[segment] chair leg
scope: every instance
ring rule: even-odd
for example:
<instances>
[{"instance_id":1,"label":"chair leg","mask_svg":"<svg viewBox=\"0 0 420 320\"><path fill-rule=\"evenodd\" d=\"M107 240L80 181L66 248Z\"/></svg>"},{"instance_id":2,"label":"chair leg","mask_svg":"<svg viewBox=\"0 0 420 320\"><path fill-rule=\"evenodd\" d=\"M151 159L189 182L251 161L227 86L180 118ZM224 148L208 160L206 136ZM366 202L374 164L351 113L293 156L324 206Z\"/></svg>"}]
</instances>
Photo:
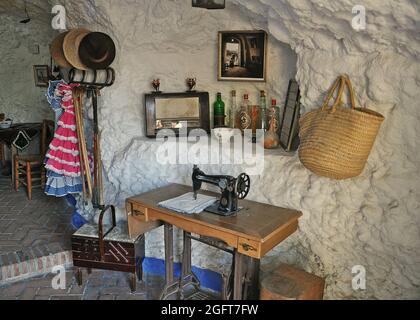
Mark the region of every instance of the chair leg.
<instances>
[{"instance_id":1,"label":"chair leg","mask_svg":"<svg viewBox=\"0 0 420 320\"><path fill-rule=\"evenodd\" d=\"M44 166L42 166L41 171L41 188L44 189L46 184L46 171Z\"/></svg>"},{"instance_id":2,"label":"chair leg","mask_svg":"<svg viewBox=\"0 0 420 320\"><path fill-rule=\"evenodd\" d=\"M132 293L135 293L136 291L136 282L137 278L135 273L130 273L130 288Z\"/></svg>"},{"instance_id":3,"label":"chair leg","mask_svg":"<svg viewBox=\"0 0 420 320\"><path fill-rule=\"evenodd\" d=\"M75 275L78 286L82 286L83 282L83 279L82 272L81 268L76 268L75 273Z\"/></svg>"},{"instance_id":4,"label":"chair leg","mask_svg":"<svg viewBox=\"0 0 420 320\"><path fill-rule=\"evenodd\" d=\"M14 182L15 186L15 190L18 191L19 187L19 162L16 156L13 160L14 162L14 177L15 181Z\"/></svg>"},{"instance_id":5,"label":"chair leg","mask_svg":"<svg viewBox=\"0 0 420 320\"><path fill-rule=\"evenodd\" d=\"M32 181L31 166L30 162L27 162L26 165L27 184L27 188L28 198L30 200L32 200Z\"/></svg>"},{"instance_id":6,"label":"chair leg","mask_svg":"<svg viewBox=\"0 0 420 320\"><path fill-rule=\"evenodd\" d=\"M2 165L3 167L4 165L5 160L4 151L4 145L1 141L0 144L0 161Z\"/></svg>"}]
</instances>

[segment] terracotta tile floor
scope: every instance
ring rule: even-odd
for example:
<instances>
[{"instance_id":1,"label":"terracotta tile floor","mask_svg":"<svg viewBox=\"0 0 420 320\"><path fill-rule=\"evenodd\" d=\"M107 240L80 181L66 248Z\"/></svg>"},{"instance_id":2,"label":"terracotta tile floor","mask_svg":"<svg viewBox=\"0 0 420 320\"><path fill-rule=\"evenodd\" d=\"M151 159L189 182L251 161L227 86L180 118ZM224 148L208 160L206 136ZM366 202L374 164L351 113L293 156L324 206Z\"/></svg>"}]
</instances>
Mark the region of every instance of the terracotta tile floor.
<instances>
[{"instance_id":1,"label":"terracotta tile floor","mask_svg":"<svg viewBox=\"0 0 420 320\"><path fill-rule=\"evenodd\" d=\"M45 196L39 188L33 190L33 199L29 202L24 186L17 193L12 187L9 177L0 176L0 257L8 253L15 253L24 249L46 247L54 251L62 251L71 249L70 237L74 231L70 222L72 210L64 199L59 199ZM53 290L52 285L52 279L56 274L49 273L37 277L10 283L0 283L0 300L93 300L114 300L119 299L130 300L158 299L164 281L161 277L145 275L145 281L137 283L137 292L132 294L128 285L128 273L94 270L89 276L84 269L83 274L84 279L82 287L77 286L72 270L67 270L66 275L66 290Z\"/></svg>"},{"instance_id":2,"label":"terracotta tile floor","mask_svg":"<svg viewBox=\"0 0 420 320\"><path fill-rule=\"evenodd\" d=\"M83 274L83 284L80 288L76 282L71 269L66 272L66 289L62 290L56 290L52 288L52 280L55 274L48 274L41 277L33 278L6 285L0 286L0 300L150 300L157 299L163 286L164 278L150 275L145 275L144 282L137 282L137 289L136 293L132 294L129 287L127 273L93 270L91 275L88 275L84 269Z\"/></svg>"},{"instance_id":3,"label":"terracotta tile floor","mask_svg":"<svg viewBox=\"0 0 420 320\"><path fill-rule=\"evenodd\" d=\"M71 226L71 216L72 210L64 199L59 199L52 197L48 197L42 192L40 188L33 189L33 198L30 202L27 198L25 187L21 187L18 192L13 189L9 177L0 176L0 255L5 253L14 252L30 247L36 247L41 245L58 244L64 249L70 249L70 236L74 231Z\"/></svg>"}]
</instances>

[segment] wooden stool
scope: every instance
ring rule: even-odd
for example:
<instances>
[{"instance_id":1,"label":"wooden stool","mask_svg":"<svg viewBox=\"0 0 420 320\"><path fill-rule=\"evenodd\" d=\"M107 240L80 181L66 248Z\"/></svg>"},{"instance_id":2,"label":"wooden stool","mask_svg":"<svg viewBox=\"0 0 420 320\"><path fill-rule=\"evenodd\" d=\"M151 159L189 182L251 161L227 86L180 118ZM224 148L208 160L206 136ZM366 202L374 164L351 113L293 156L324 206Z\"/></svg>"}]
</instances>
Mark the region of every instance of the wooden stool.
<instances>
[{"instance_id":1,"label":"wooden stool","mask_svg":"<svg viewBox=\"0 0 420 320\"><path fill-rule=\"evenodd\" d=\"M260 300L322 300L323 298L325 281L324 279L287 265L283 264L271 274L263 278L260 285Z\"/></svg>"},{"instance_id":2,"label":"wooden stool","mask_svg":"<svg viewBox=\"0 0 420 320\"><path fill-rule=\"evenodd\" d=\"M89 274L92 268L125 272L130 273L130 287L132 292L136 292L136 280L142 281L142 264L145 254L145 240L144 235L140 235L137 239L131 239L128 235L128 231L126 226L116 226L115 210L114 206L107 206L100 214L98 225L86 224L73 234L72 239L72 244L73 264L76 269L75 274L78 284L82 285L82 277L81 268L87 268ZM108 209L111 209L112 219L112 226L108 231L104 232L102 223L104 214Z\"/></svg>"}]
</instances>

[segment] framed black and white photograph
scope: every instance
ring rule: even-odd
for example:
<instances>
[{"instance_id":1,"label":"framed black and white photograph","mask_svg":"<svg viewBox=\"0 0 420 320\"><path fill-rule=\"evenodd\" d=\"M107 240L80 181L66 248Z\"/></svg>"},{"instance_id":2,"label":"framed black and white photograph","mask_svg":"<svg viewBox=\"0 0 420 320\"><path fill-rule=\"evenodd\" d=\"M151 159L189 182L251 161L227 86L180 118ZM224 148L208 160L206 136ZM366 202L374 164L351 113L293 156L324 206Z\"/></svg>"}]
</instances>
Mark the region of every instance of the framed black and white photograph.
<instances>
[{"instance_id":1,"label":"framed black and white photograph","mask_svg":"<svg viewBox=\"0 0 420 320\"><path fill-rule=\"evenodd\" d=\"M225 7L225 0L192 0L192 7L196 7L210 9L224 9Z\"/></svg>"},{"instance_id":2,"label":"framed black and white photograph","mask_svg":"<svg viewBox=\"0 0 420 320\"><path fill-rule=\"evenodd\" d=\"M237 81L266 81L267 47L267 33L264 31L219 31L218 80Z\"/></svg>"},{"instance_id":3,"label":"framed black and white photograph","mask_svg":"<svg viewBox=\"0 0 420 320\"><path fill-rule=\"evenodd\" d=\"M33 66L34 74L35 85L39 87L48 87L50 77L50 73L49 66L47 65L35 65Z\"/></svg>"}]
</instances>

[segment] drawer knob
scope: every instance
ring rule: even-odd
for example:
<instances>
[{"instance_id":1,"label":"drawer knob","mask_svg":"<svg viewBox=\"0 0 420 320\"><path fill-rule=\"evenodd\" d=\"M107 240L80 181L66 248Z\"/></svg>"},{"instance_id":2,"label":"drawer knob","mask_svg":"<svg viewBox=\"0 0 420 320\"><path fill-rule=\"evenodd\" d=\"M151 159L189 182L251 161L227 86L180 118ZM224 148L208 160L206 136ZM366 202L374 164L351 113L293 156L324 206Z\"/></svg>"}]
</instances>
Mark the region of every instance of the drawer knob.
<instances>
[{"instance_id":1,"label":"drawer knob","mask_svg":"<svg viewBox=\"0 0 420 320\"><path fill-rule=\"evenodd\" d=\"M133 210L133 216L137 216L144 215L143 213L137 210Z\"/></svg>"},{"instance_id":2,"label":"drawer knob","mask_svg":"<svg viewBox=\"0 0 420 320\"><path fill-rule=\"evenodd\" d=\"M242 245L243 250L247 252L250 251L258 251L255 248L248 244L244 243L240 244Z\"/></svg>"}]
</instances>

